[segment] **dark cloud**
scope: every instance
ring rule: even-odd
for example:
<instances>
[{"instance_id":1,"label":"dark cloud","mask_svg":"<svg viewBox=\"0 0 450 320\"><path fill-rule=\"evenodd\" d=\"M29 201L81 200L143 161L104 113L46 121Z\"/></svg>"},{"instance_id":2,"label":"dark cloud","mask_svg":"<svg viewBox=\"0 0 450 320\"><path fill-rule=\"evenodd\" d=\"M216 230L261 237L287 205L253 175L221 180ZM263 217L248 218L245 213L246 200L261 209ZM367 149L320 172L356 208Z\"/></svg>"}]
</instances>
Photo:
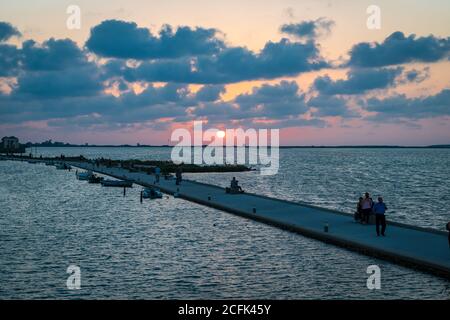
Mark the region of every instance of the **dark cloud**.
<instances>
[{"instance_id":1,"label":"dark cloud","mask_svg":"<svg viewBox=\"0 0 450 320\"><path fill-rule=\"evenodd\" d=\"M29 98L29 96L23 96L13 95L11 96L0 96L0 123L19 123L27 121L42 120L46 120L58 118L68 118L94 114L107 114L115 109L118 105L116 97L103 95L87 96L73 96L62 99L52 99L48 98L44 99Z\"/></svg>"},{"instance_id":2,"label":"dark cloud","mask_svg":"<svg viewBox=\"0 0 450 320\"><path fill-rule=\"evenodd\" d=\"M317 38L321 36L329 34L331 32L331 28L335 25L334 21L324 18L319 18L319 19L308 21L304 21L297 23L285 24L281 26L281 32L291 35L298 38L313 39Z\"/></svg>"},{"instance_id":3,"label":"dark cloud","mask_svg":"<svg viewBox=\"0 0 450 320\"><path fill-rule=\"evenodd\" d=\"M79 78L74 76L64 79L60 79L62 89L58 87L54 88L58 83L52 82L49 90L45 87L29 85L27 84L10 96L4 96L0 98L0 116L1 122L20 122L34 120L73 118L81 123L90 123L85 117L93 115L92 122L99 123L136 123L149 121L164 117L184 116L186 112L186 107L191 104L188 87L171 83L160 87L149 85L141 94L136 94L132 91L125 93L118 97L105 94L99 90L86 79L83 71L81 81L75 79ZM65 95L63 99L58 99L57 93ZM64 91L71 87L73 91L68 92ZM63 81L69 81L69 86ZM53 73L48 71L43 74ZM34 79L26 79L30 82Z\"/></svg>"},{"instance_id":4,"label":"dark cloud","mask_svg":"<svg viewBox=\"0 0 450 320\"><path fill-rule=\"evenodd\" d=\"M85 54L80 49L74 41L68 39L56 40L52 38L40 44L39 44L32 40L25 41L22 45L22 55L23 67L24 69L33 71L40 70L61 70L73 67L79 67L87 64L87 60Z\"/></svg>"},{"instance_id":5,"label":"dark cloud","mask_svg":"<svg viewBox=\"0 0 450 320\"><path fill-rule=\"evenodd\" d=\"M153 35L148 28L139 28L136 23L116 20L106 20L91 29L91 33L89 38L86 43L86 48L100 56L128 59L145 59L168 58L175 58L187 56L210 55L217 53L224 45L222 41L216 37L217 30L215 29L180 27L173 31L172 27L166 25L161 30L158 37Z\"/></svg>"},{"instance_id":6,"label":"dark cloud","mask_svg":"<svg viewBox=\"0 0 450 320\"><path fill-rule=\"evenodd\" d=\"M235 102L240 106L240 110L247 112L251 115L279 118L280 116L295 115L300 115L305 113L308 109L305 103L305 95L301 93L296 82L282 81L278 84L272 85L265 84L260 87L254 88L250 94L243 94L236 97Z\"/></svg>"},{"instance_id":7,"label":"dark cloud","mask_svg":"<svg viewBox=\"0 0 450 320\"><path fill-rule=\"evenodd\" d=\"M195 99L198 101L211 102L216 101L220 99L220 95L225 92L225 86L221 85L204 85L197 93L196 91Z\"/></svg>"},{"instance_id":8,"label":"dark cloud","mask_svg":"<svg viewBox=\"0 0 450 320\"><path fill-rule=\"evenodd\" d=\"M123 64L119 67L117 63L113 63L114 68L109 68L113 70L118 71L125 76L128 81L152 81L209 84L220 84L261 79L272 79L284 76L294 76L300 73L324 68L329 65L320 55L318 47L312 42L302 43L292 42L284 38L278 42L268 42L262 50L256 54L246 48L238 47L225 49L213 56L204 56L192 59L163 60L144 62L136 68L129 68Z\"/></svg>"},{"instance_id":9,"label":"dark cloud","mask_svg":"<svg viewBox=\"0 0 450 320\"><path fill-rule=\"evenodd\" d=\"M93 66L93 63L89 63L84 52L73 41L68 39L56 40L52 38L40 44L32 40L23 41L21 49L11 45L4 44L0 44L0 76L17 76L21 70L22 72L36 71L61 71L70 68L81 68L89 65Z\"/></svg>"},{"instance_id":10,"label":"dark cloud","mask_svg":"<svg viewBox=\"0 0 450 320\"><path fill-rule=\"evenodd\" d=\"M124 106L125 106L129 109L133 108L137 108L151 106L160 104L175 103L183 106L186 105L188 100L189 100L188 96L190 92L188 86L177 84L169 83L161 87L157 87L150 84L144 91L139 94L135 94L134 92L130 92L121 96L118 98Z\"/></svg>"},{"instance_id":11,"label":"dark cloud","mask_svg":"<svg viewBox=\"0 0 450 320\"><path fill-rule=\"evenodd\" d=\"M13 91L13 95L22 96L27 96L35 98L60 98L78 96L88 96L98 94L103 87L102 85L97 68L93 66L88 66L80 68L69 68L62 71L50 71L28 72L18 77L18 87Z\"/></svg>"},{"instance_id":12,"label":"dark cloud","mask_svg":"<svg viewBox=\"0 0 450 320\"><path fill-rule=\"evenodd\" d=\"M12 77L7 80L13 92L0 94L0 123L19 123L32 120L49 120L52 126L66 126L76 123L79 127L128 128L134 125L147 125L161 118L168 118L173 122L207 118L210 123L231 121L237 124L268 127L309 126L325 126L326 122L321 117L336 116L351 118L361 116L348 107L349 97L340 96L362 94L369 90L386 89L400 83L420 82L429 75L428 69L403 71L403 67L384 68L380 66L417 61L436 61L448 56L448 39L439 39L432 36L421 38L413 36L406 38L400 33L393 34L381 44L368 45L358 44L352 49L347 80L333 80L328 76L318 77L313 84L316 96L308 100L295 82L282 81L277 84L264 84L230 101L225 101L220 97L225 91L225 84L264 79L276 79L329 67L314 39L327 29L326 24L318 27L323 21L318 19L312 29L297 30L297 36L304 39L300 42L284 39L277 42L268 42L258 53L243 47L228 47L220 40L215 29L181 27L174 30L166 25L155 37L150 31L135 24L116 20L108 20L93 28L85 49L81 49L73 41L50 39L40 44L29 39L19 47L0 42L0 77ZM398 95L384 99L361 99L361 107L376 114L371 120L414 119L449 115L450 89L433 96L413 99ZM137 95L132 89L132 82L141 81L145 89ZM115 97L104 92L104 88L118 88L121 96ZM101 63L88 58L90 52L112 59L102 59ZM203 84L197 92L191 91L189 84ZM292 35L295 30L290 30L287 25L282 29ZM150 82L164 82L164 85L157 85Z\"/></svg>"},{"instance_id":13,"label":"dark cloud","mask_svg":"<svg viewBox=\"0 0 450 320\"><path fill-rule=\"evenodd\" d=\"M23 85L20 90L9 96L0 97L0 118L3 123L15 123L33 120L52 120L53 125L64 123L64 119L76 122L80 125L108 124L143 123L161 118L171 118L175 121L189 121L197 119L207 118L211 123L232 121L251 123L256 119L266 119L279 124L323 126L324 122L319 119L306 120L302 118L309 108L305 103L305 96L299 89L295 82L282 81L278 84L272 85L266 84L253 89L251 93L238 95L234 100L226 102L220 99L218 93L223 92L223 86L206 86L194 94L189 89L187 85L169 83L163 86L157 86L149 85L141 94L136 94L132 91L124 93L120 97L115 97L98 92L94 95L77 95L65 92L66 96L62 99L57 99L53 92L61 92L61 88L54 88L55 84L50 85L49 94L44 88L30 84ZM81 87L75 91L80 93L86 88ZM86 89L93 87L87 84Z\"/></svg>"},{"instance_id":14,"label":"dark cloud","mask_svg":"<svg viewBox=\"0 0 450 320\"><path fill-rule=\"evenodd\" d=\"M318 109L313 112L313 115L317 117L338 116L345 118L350 118L359 116L359 114L349 109L347 100L341 97L332 96L326 95L320 95L310 99L307 104L309 106Z\"/></svg>"},{"instance_id":15,"label":"dark cloud","mask_svg":"<svg viewBox=\"0 0 450 320\"><path fill-rule=\"evenodd\" d=\"M313 84L313 88L320 92L322 94L328 95L345 94L360 94L369 90L380 89L385 89L394 85L395 80L401 73L403 69L402 67L395 67L397 68L363 69L358 69L350 70L347 74L347 79L343 80L332 80L328 75L316 78Z\"/></svg>"},{"instance_id":16,"label":"dark cloud","mask_svg":"<svg viewBox=\"0 0 450 320\"><path fill-rule=\"evenodd\" d=\"M429 67L425 67L423 70L419 70L413 69L406 72L405 73L405 78L403 82L405 83L408 82L412 82L419 83L423 81L428 78L429 78L430 74L430 72Z\"/></svg>"},{"instance_id":17,"label":"dark cloud","mask_svg":"<svg viewBox=\"0 0 450 320\"><path fill-rule=\"evenodd\" d=\"M20 70L17 74L17 85L13 89L12 96L22 99L26 97L33 99L59 98L81 96L89 96L97 94L102 90L103 86L102 81L101 68L93 62L89 62L85 54L73 41L68 39L56 40L52 38L40 44L30 40L24 42L19 54L20 58Z\"/></svg>"},{"instance_id":18,"label":"dark cloud","mask_svg":"<svg viewBox=\"0 0 450 320\"><path fill-rule=\"evenodd\" d=\"M413 34L407 37L401 32L398 31L393 33L381 43L361 43L354 45L350 51L350 59L348 63L349 66L366 67L377 67L416 62L435 62L449 57L450 49L450 38L439 38L432 35L425 37L417 37Z\"/></svg>"},{"instance_id":19,"label":"dark cloud","mask_svg":"<svg viewBox=\"0 0 450 320\"><path fill-rule=\"evenodd\" d=\"M16 75L18 71L19 65L20 60L21 62L20 50L16 46L5 44L0 44L0 77L8 77Z\"/></svg>"},{"instance_id":20,"label":"dark cloud","mask_svg":"<svg viewBox=\"0 0 450 320\"><path fill-rule=\"evenodd\" d=\"M400 118L409 119L416 119L429 118L443 116L450 116L450 89L445 89L435 95L417 98L408 98L404 95L398 95L382 99L374 98L368 99L364 107L365 110L378 113L377 115L369 117L368 120L379 121L389 121L396 120Z\"/></svg>"},{"instance_id":21,"label":"dark cloud","mask_svg":"<svg viewBox=\"0 0 450 320\"><path fill-rule=\"evenodd\" d=\"M260 126L267 127L316 126L324 126L325 122L317 118L309 119L305 119L304 117L309 108L305 103L305 95L301 92L296 82L282 81L278 84L271 85L265 84L259 87L255 87L250 93L238 95L234 100L226 102L222 101L203 103L198 104L191 112L191 119L207 118L209 123L216 123L232 121L236 124L256 127ZM260 124L259 120L269 120L270 124L265 121Z\"/></svg>"},{"instance_id":22,"label":"dark cloud","mask_svg":"<svg viewBox=\"0 0 450 320\"><path fill-rule=\"evenodd\" d=\"M0 21L0 42L6 41L12 37L15 36L20 36L21 34L16 28L9 23Z\"/></svg>"}]
</instances>

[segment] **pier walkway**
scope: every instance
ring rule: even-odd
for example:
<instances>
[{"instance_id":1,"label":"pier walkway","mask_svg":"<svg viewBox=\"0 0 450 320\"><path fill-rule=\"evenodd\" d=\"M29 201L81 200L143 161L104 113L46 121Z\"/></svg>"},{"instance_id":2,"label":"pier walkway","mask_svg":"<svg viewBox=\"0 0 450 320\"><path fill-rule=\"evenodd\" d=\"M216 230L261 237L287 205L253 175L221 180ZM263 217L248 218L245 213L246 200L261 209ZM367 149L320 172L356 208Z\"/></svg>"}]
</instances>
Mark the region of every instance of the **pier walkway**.
<instances>
[{"instance_id":1,"label":"pier walkway","mask_svg":"<svg viewBox=\"0 0 450 320\"><path fill-rule=\"evenodd\" d=\"M156 185L162 191L169 194L173 194L177 192L179 197L197 203L266 223L326 242L405 265L415 267L450 279L450 251L446 233L432 229L420 228L398 223L388 222L387 237L377 237L374 225L363 225L355 222L352 215L305 204L286 201L248 193L238 194L227 194L224 189L220 187L187 180L183 180L179 186L175 185L175 180L166 180L161 176L160 183ZM145 186L155 186L155 177L142 172L136 173L120 168L96 167L87 163L71 163L71 165L81 168L90 170L117 178L133 180L137 184ZM323 229L327 223L329 227L328 233Z\"/></svg>"},{"instance_id":2,"label":"pier walkway","mask_svg":"<svg viewBox=\"0 0 450 320\"><path fill-rule=\"evenodd\" d=\"M227 194L223 188L184 179L178 187L173 180L165 180L162 176L159 184L155 185L155 176L140 172L131 172L123 168L109 168L105 166L95 166L89 163L81 162L66 162L70 165L120 179L132 180L137 184L144 186L156 186L162 191L169 194L178 193L179 197L190 201L272 225L284 229L299 233L305 236L336 245L371 256L391 261L399 264L435 274L450 279L450 250L446 232L407 225L388 221L386 237L376 237L375 226L356 223L350 214L318 207L306 204L281 200L249 193L237 194ZM324 228L327 223L329 228L327 233Z\"/></svg>"}]
</instances>

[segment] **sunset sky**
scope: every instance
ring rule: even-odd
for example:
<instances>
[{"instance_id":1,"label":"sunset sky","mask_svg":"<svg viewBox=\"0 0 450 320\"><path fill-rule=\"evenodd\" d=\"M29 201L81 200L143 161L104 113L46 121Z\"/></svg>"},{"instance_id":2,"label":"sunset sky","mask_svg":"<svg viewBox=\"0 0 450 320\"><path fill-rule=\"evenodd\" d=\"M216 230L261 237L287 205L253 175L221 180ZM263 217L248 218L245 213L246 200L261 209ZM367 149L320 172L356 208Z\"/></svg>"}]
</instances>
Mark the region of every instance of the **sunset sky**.
<instances>
[{"instance_id":1,"label":"sunset sky","mask_svg":"<svg viewBox=\"0 0 450 320\"><path fill-rule=\"evenodd\" d=\"M226 0L167 0L163 1L125 0L76 1L38 0L0 3L0 136L15 135L22 141L40 142L49 139L73 143L108 144L167 144L173 129L191 126L193 120L205 120L205 127L230 128L279 128L282 145L413 145L450 144L450 4L449 0L407 1L374 1ZM369 29L366 24L369 14L365 11L370 4L381 8L381 29ZM81 8L81 29L69 29L66 24L69 15L66 11L71 4Z\"/></svg>"}]
</instances>

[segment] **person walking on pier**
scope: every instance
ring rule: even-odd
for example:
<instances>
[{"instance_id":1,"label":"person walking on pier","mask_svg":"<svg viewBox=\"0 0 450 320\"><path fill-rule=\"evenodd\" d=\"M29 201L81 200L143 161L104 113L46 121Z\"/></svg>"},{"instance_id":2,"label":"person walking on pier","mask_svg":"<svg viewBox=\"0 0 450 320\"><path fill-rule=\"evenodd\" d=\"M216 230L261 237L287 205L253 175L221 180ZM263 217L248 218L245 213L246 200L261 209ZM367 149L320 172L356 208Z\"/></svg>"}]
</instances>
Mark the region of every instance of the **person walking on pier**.
<instances>
[{"instance_id":1,"label":"person walking on pier","mask_svg":"<svg viewBox=\"0 0 450 320\"><path fill-rule=\"evenodd\" d=\"M368 192L365 193L365 197L363 200L361 205L362 213L362 222L366 224L368 224L370 215L372 212L373 205L373 201Z\"/></svg>"},{"instance_id":2,"label":"person walking on pier","mask_svg":"<svg viewBox=\"0 0 450 320\"><path fill-rule=\"evenodd\" d=\"M178 169L177 167L176 176L176 185L179 185L181 183L182 179L182 171L180 167Z\"/></svg>"},{"instance_id":3,"label":"person walking on pier","mask_svg":"<svg viewBox=\"0 0 450 320\"><path fill-rule=\"evenodd\" d=\"M385 213L387 209L387 207L383 201L382 197L378 197L378 202L373 206L373 210L375 214L376 222L376 228L377 236L379 236L380 234L380 230L379 228L381 224L381 236L385 236L386 224Z\"/></svg>"},{"instance_id":4,"label":"person walking on pier","mask_svg":"<svg viewBox=\"0 0 450 320\"><path fill-rule=\"evenodd\" d=\"M161 170L157 165L155 169L154 169L156 181L156 183L159 183L160 179Z\"/></svg>"}]
</instances>

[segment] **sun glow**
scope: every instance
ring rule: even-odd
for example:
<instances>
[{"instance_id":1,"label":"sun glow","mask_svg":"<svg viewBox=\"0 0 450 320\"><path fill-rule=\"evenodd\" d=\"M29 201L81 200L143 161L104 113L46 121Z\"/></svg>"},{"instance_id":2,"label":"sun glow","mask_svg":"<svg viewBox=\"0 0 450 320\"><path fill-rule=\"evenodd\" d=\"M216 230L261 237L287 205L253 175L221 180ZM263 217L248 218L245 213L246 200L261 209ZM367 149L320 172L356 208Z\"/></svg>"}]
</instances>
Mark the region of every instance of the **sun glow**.
<instances>
[{"instance_id":1,"label":"sun glow","mask_svg":"<svg viewBox=\"0 0 450 320\"><path fill-rule=\"evenodd\" d=\"M225 136L225 131L219 130L218 132L217 130L216 136L219 138L224 138Z\"/></svg>"}]
</instances>

